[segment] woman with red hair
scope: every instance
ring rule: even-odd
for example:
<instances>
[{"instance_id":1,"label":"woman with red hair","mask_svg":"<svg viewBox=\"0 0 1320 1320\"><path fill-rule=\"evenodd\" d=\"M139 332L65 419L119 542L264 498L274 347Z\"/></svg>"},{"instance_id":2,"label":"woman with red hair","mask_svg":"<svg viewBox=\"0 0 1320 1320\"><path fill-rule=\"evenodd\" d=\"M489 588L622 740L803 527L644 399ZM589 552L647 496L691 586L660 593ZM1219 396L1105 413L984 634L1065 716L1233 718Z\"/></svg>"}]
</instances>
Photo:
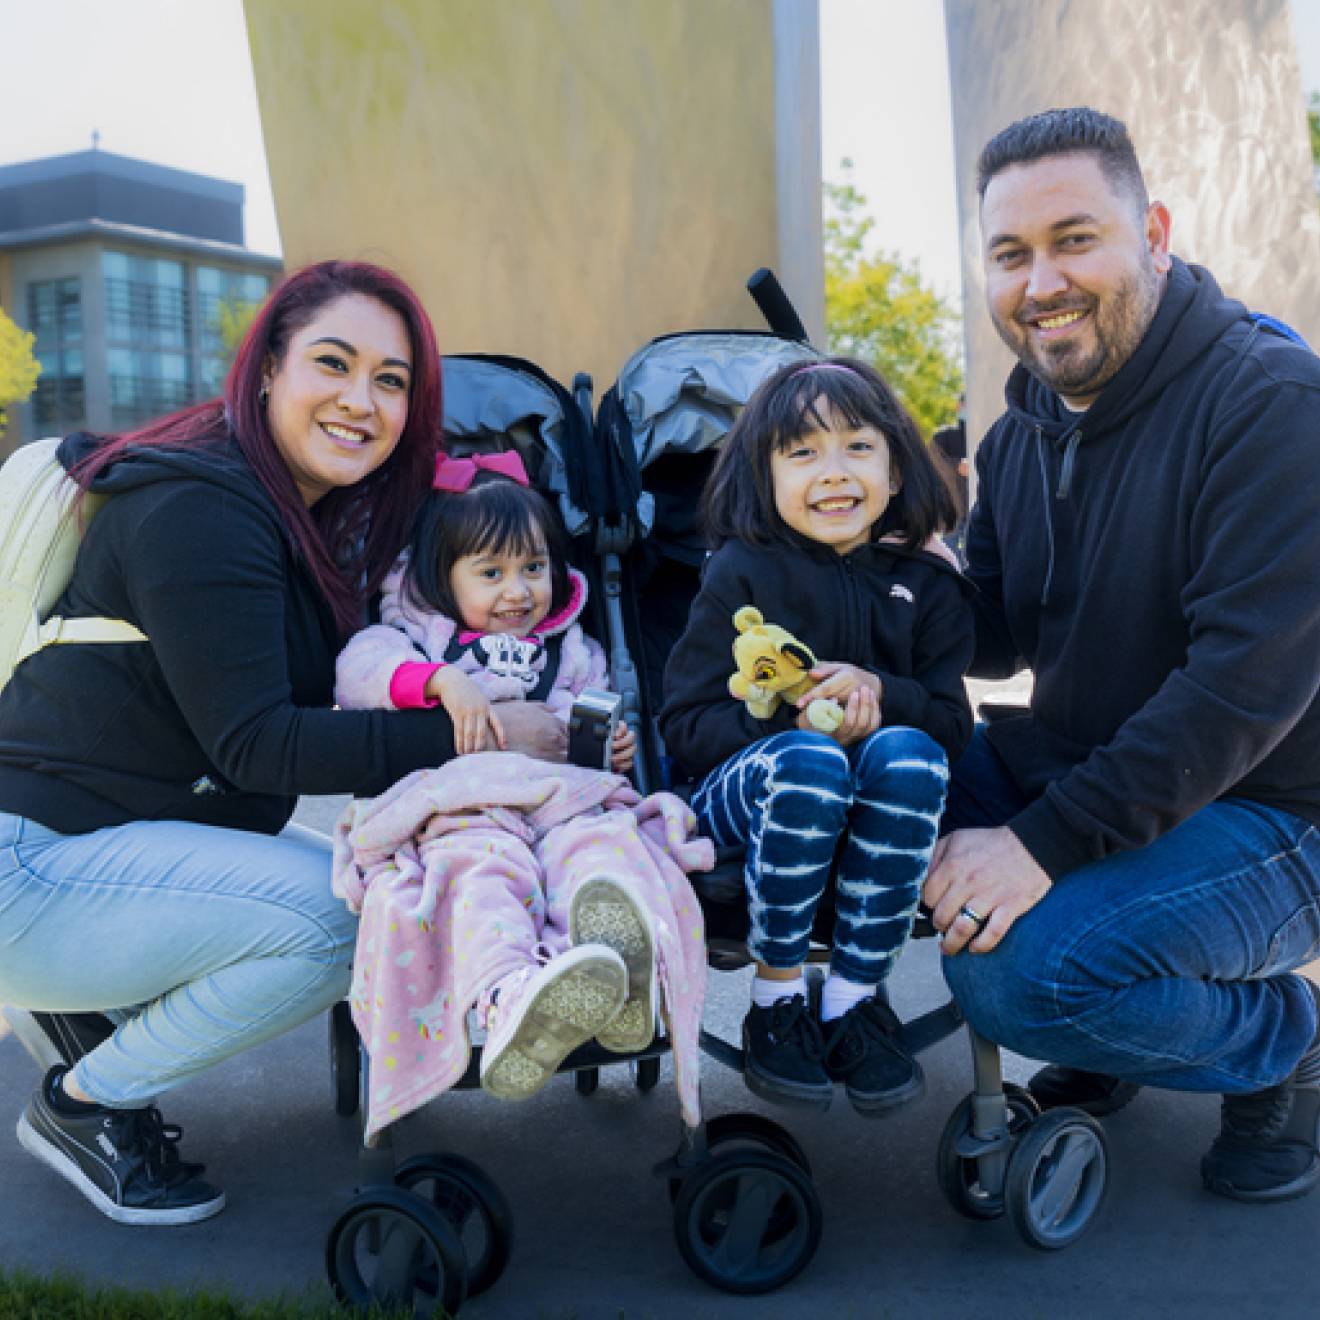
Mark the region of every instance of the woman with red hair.
<instances>
[{"instance_id":1,"label":"woman with red hair","mask_svg":"<svg viewBox=\"0 0 1320 1320\"><path fill-rule=\"evenodd\" d=\"M429 487L441 436L441 371L433 330L415 295L394 274L363 263L325 262L295 273L276 289L249 329L227 378L224 395L121 437L68 436L59 459L82 489L112 495L89 526L59 616L124 620L142 640L48 646L22 662L0 694L0 1002L46 1012L113 1011L117 1030L70 1068L51 1069L19 1122L19 1140L114 1220L150 1224L194 1222L219 1211L225 1198L178 1154L179 1129L163 1124L155 1097L187 1078L324 1010L347 992L356 923L331 892L329 843L285 829L299 794L378 794L407 773L453 757L453 726L435 711L341 711L331 707L335 656L405 543L415 510ZM532 706L505 736L530 754L562 758L560 724Z\"/></svg>"}]
</instances>

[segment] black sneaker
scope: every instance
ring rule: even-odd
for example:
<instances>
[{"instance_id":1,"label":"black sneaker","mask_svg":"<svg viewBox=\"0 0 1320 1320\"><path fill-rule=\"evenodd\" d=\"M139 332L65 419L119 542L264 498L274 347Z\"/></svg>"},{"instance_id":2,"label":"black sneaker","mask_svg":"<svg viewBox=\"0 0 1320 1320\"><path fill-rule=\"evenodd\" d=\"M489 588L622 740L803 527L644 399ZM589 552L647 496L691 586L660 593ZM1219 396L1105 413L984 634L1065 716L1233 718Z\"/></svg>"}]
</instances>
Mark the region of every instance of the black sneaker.
<instances>
[{"instance_id":1,"label":"black sneaker","mask_svg":"<svg viewBox=\"0 0 1320 1320\"><path fill-rule=\"evenodd\" d=\"M768 1009L752 1005L743 1023L743 1043L746 1059L744 1078L749 1089L766 1100L817 1109L828 1109L833 1096L833 1086L822 1064L823 1046L820 1029L801 994L775 1001Z\"/></svg>"},{"instance_id":2,"label":"black sneaker","mask_svg":"<svg viewBox=\"0 0 1320 1320\"><path fill-rule=\"evenodd\" d=\"M121 1110L98 1107L74 1116L55 1109L49 1094L65 1070L59 1066L50 1071L18 1121L17 1133L20 1145L80 1190L101 1212L117 1222L144 1225L190 1224L218 1213L225 1205L225 1194L200 1178L203 1166L180 1160L177 1146L182 1130L164 1123L157 1108Z\"/></svg>"},{"instance_id":3,"label":"black sneaker","mask_svg":"<svg viewBox=\"0 0 1320 1320\"><path fill-rule=\"evenodd\" d=\"M900 1021L889 1005L879 998L870 998L858 1002L839 1018L824 1024L823 1030L829 1033L826 1039L824 1061L827 1073L834 1081L843 1082L850 1102L861 1113L874 1115L889 1112L921 1095L925 1088L924 1072L903 1046Z\"/></svg>"},{"instance_id":4,"label":"black sneaker","mask_svg":"<svg viewBox=\"0 0 1320 1320\"><path fill-rule=\"evenodd\" d=\"M1320 1185L1320 1026L1314 1040L1290 1076L1274 1086L1258 1092L1224 1096L1221 1109L1221 1129L1201 1163L1202 1181L1208 1191L1247 1203L1265 1203L1299 1198ZM1320 1010L1320 990L1310 987Z\"/></svg>"},{"instance_id":5,"label":"black sneaker","mask_svg":"<svg viewBox=\"0 0 1320 1320\"><path fill-rule=\"evenodd\" d=\"M1121 1110L1140 1092L1140 1085L1108 1075L1057 1065L1050 1065L1036 1072L1028 1082L1028 1089L1043 1111L1063 1107L1077 1108L1095 1117L1103 1117Z\"/></svg>"}]
</instances>

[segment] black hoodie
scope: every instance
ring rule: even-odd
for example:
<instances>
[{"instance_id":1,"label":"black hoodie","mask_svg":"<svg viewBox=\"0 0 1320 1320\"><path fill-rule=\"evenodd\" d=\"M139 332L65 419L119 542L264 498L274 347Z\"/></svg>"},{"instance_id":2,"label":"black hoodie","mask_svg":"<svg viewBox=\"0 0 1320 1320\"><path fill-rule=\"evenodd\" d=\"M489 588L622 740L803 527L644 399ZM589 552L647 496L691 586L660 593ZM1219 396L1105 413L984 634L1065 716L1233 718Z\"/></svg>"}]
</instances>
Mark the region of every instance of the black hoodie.
<instances>
[{"instance_id":1,"label":"black hoodie","mask_svg":"<svg viewBox=\"0 0 1320 1320\"><path fill-rule=\"evenodd\" d=\"M754 604L768 621L795 633L822 660L853 664L878 674L882 681L881 724L913 726L929 733L955 760L969 738L972 724L963 677L973 652L973 620L966 601L972 590L957 571L937 555L869 542L845 555L801 537L798 545L753 546L730 540L707 561L686 629L671 654L664 675L665 703L658 720L667 751L687 774L698 779L743 748L768 735L797 728L797 709L783 704L768 721L757 720L727 689L733 669L734 611Z\"/></svg>"},{"instance_id":2,"label":"black hoodie","mask_svg":"<svg viewBox=\"0 0 1320 1320\"><path fill-rule=\"evenodd\" d=\"M112 495L87 529L71 581L54 612L67 617L105 616L127 620L148 635L149 643L57 645L36 653L18 667L0 695L0 807L63 833L82 833L136 819L174 819L274 833L288 821L298 794L378 793L411 770L440 763L453 756L452 725L441 711L354 712L331 709L335 659L340 643L328 605L296 556L275 508L233 441L201 448L134 450L99 476L94 489ZM61 445L60 460L69 468L100 442L78 434Z\"/></svg>"},{"instance_id":3,"label":"black hoodie","mask_svg":"<svg viewBox=\"0 0 1320 1320\"><path fill-rule=\"evenodd\" d=\"M1007 409L977 453L978 497L968 533L969 575L979 588L976 674L1000 678L1028 665L1036 674L1030 717L991 724L988 735L1031 804L1008 824L1052 877L1115 853L1146 845L1210 802L1227 795L1259 802L1320 822L1320 359L1249 317L1242 305L1224 297L1209 273L1175 260L1158 312L1136 351L1086 412L1074 413L1019 365L1008 378Z\"/></svg>"}]
</instances>

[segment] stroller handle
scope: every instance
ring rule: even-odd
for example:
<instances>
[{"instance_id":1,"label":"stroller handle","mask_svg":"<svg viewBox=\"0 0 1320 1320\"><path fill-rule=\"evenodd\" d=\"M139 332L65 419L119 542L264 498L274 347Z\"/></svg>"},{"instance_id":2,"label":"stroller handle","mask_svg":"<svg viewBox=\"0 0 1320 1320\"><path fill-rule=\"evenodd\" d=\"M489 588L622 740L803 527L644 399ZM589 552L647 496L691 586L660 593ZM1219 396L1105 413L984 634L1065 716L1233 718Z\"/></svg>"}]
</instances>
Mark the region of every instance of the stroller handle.
<instances>
[{"instance_id":1,"label":"stroller handle","mask_svg":"<svg viewBox=\"0 0 1320 1320\"><path fill-rule=\"evenodd\" d=\"M772 270L763 267L759 269L748 279L746 287L772 331L784 337L804 343L808 343L808 334L793 305Z\"/></svg>"}]
</instances>

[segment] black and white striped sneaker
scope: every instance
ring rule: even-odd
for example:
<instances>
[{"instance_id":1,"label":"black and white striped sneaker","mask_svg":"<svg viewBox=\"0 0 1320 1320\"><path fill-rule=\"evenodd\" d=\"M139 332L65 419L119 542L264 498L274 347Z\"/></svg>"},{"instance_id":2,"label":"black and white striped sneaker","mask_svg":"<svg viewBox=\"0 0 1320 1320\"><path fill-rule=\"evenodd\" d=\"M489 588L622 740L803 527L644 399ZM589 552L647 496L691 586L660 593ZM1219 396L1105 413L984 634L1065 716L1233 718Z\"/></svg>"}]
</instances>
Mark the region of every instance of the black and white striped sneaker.
<instances>
[{"instance_id":1,"label":"black and white striped sneaker","mask_svg":"<svg viewBox=\"0 0 1320 1320\"><path fill-rule=\"evenodd\" d=\"M225 1206L225 1194L201 1178L204 1166L179 1159L180 1128L164 1123L158 1108L126 1109L92 1108L75 1115L56 1108L51 1095L66 1069L52 1068L18 1120L17 1134L21 1146L72 1184L105 1215L117 1222L140 1225L169 1225L193 1223L216 1214Z\"/></svg>"}]
</instances>

